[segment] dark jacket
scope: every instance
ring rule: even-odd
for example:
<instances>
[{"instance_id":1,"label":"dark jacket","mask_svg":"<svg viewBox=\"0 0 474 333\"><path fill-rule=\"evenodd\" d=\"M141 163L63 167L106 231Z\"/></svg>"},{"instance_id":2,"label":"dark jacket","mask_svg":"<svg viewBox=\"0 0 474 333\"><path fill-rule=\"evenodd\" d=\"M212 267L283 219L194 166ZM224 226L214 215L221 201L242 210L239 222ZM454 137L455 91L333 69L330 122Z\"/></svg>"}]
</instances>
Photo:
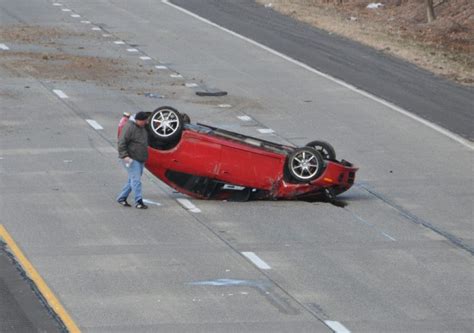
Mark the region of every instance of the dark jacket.
<instances>
[{"instance_id":1,"label":"dark jacket","mask_svg":"<svg viewBox=\"0 0 474 333\"><path fill-rule=\"evenodd\" d=\"M129 120L124 126L118 141L118 148L119 158L122 159L126 157L130 157L132 159L141 162L145 162L148 157L148 135L147 130L143 127L139 127L133 120Z\"/></svg>"}]
</instances>

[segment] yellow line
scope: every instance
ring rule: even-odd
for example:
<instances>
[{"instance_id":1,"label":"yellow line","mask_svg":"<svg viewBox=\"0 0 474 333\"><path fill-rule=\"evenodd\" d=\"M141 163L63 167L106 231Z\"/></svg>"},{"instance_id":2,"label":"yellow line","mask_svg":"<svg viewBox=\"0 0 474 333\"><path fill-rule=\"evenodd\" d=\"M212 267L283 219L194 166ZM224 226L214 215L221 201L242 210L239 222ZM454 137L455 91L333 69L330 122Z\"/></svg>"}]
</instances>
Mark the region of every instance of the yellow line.
<instances>
[{"instance_id":1,"label":"yellow line","mask_svg":"<svg viewBox=\"0 0 474 333\"><path fill-rule=\"evenodd\" d=\"M6 243L13 254L27 274L29 278L33 281L47 302L63 322L70 333L80 333L79 329L62 305L40 275L22 252L13 239L2 225L0 225L0 236Z\"/></svg>"}]
</instances>

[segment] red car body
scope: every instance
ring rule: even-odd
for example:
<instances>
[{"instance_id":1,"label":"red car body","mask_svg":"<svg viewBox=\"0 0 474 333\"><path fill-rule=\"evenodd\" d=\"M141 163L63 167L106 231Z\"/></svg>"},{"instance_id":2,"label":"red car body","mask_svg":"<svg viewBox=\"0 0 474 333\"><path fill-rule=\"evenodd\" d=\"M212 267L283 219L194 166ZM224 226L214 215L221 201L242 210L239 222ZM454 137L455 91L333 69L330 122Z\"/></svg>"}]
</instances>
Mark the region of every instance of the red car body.
<instances>
[{"instance_id":1,"label":"red car body","mask_svg":"<svg viewBox=\"0 0 474 333\"><path fill-rule=\"evenodd\" d=\"M145 166L151 173L168 185L180 192L196 198L207 199L236 199L240 200L255 199L312 199L329 192L334 196L348 190L353 185L357 168L347 161L324 160L324 170L320 176L313 180L306 182L293 181L286 170L288 156L296 147L282 145L201 124L185 124L179 141L170 148L163 149L158 147L148 146L149 157ZM119 126L119 134L128 117L123 116Z\"/></svg>"}]
</instances>

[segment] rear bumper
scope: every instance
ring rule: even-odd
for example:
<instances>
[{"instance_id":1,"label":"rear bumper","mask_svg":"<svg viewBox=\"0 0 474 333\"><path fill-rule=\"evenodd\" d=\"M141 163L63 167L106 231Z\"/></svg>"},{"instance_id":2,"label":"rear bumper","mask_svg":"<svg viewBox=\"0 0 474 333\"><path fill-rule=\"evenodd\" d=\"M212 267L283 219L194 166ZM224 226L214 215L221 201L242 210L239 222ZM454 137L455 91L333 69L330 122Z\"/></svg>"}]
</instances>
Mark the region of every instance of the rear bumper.
<instances>
[{"instance_id":1,"label":"rear bumper","mask_svg":"<svg viewBox=\"0 0 474 333\"><path fill-rule=\"evenodd\" d=\"M299 199L317 197L324 194L324 189L330 189L335 196L348 190L353 186L358 168L344 160L340 162L334 161L327 161L326 169L320 177L308 183L290 183L282 180L278 189L272 196L276 198L285 199Z\"/></svg>"}]
</instances>

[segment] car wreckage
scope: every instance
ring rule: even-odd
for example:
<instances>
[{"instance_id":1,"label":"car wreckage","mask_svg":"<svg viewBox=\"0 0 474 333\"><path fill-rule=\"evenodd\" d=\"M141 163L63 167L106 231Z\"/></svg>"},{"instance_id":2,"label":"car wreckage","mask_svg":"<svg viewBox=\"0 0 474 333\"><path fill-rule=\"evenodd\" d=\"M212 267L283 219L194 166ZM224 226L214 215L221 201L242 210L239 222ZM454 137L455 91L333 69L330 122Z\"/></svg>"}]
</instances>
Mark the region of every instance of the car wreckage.
<instances>
[{"instance_id":1,"label":"car wreckage","mask_svg":"<svg viewBox=\"0 0 474 333\"><path fill-rule=\"evenodd\" d=\"M334 201L336 196L352 187L358 168L344 160L337 160L334 148L325 141L313 141L302 147L279 144L199 123L192 124L188 116L169 106L162 106L152 112L148 112L147 130L149 137L149 157L145 165L148 170L166 184L180 192L195 198L245 201L255 199L291 199L312 200L323 198ZM130 115L124 114L119 124L118 135L120 135L123 126L129 119Z\"/></svg>"}]
</instances>

